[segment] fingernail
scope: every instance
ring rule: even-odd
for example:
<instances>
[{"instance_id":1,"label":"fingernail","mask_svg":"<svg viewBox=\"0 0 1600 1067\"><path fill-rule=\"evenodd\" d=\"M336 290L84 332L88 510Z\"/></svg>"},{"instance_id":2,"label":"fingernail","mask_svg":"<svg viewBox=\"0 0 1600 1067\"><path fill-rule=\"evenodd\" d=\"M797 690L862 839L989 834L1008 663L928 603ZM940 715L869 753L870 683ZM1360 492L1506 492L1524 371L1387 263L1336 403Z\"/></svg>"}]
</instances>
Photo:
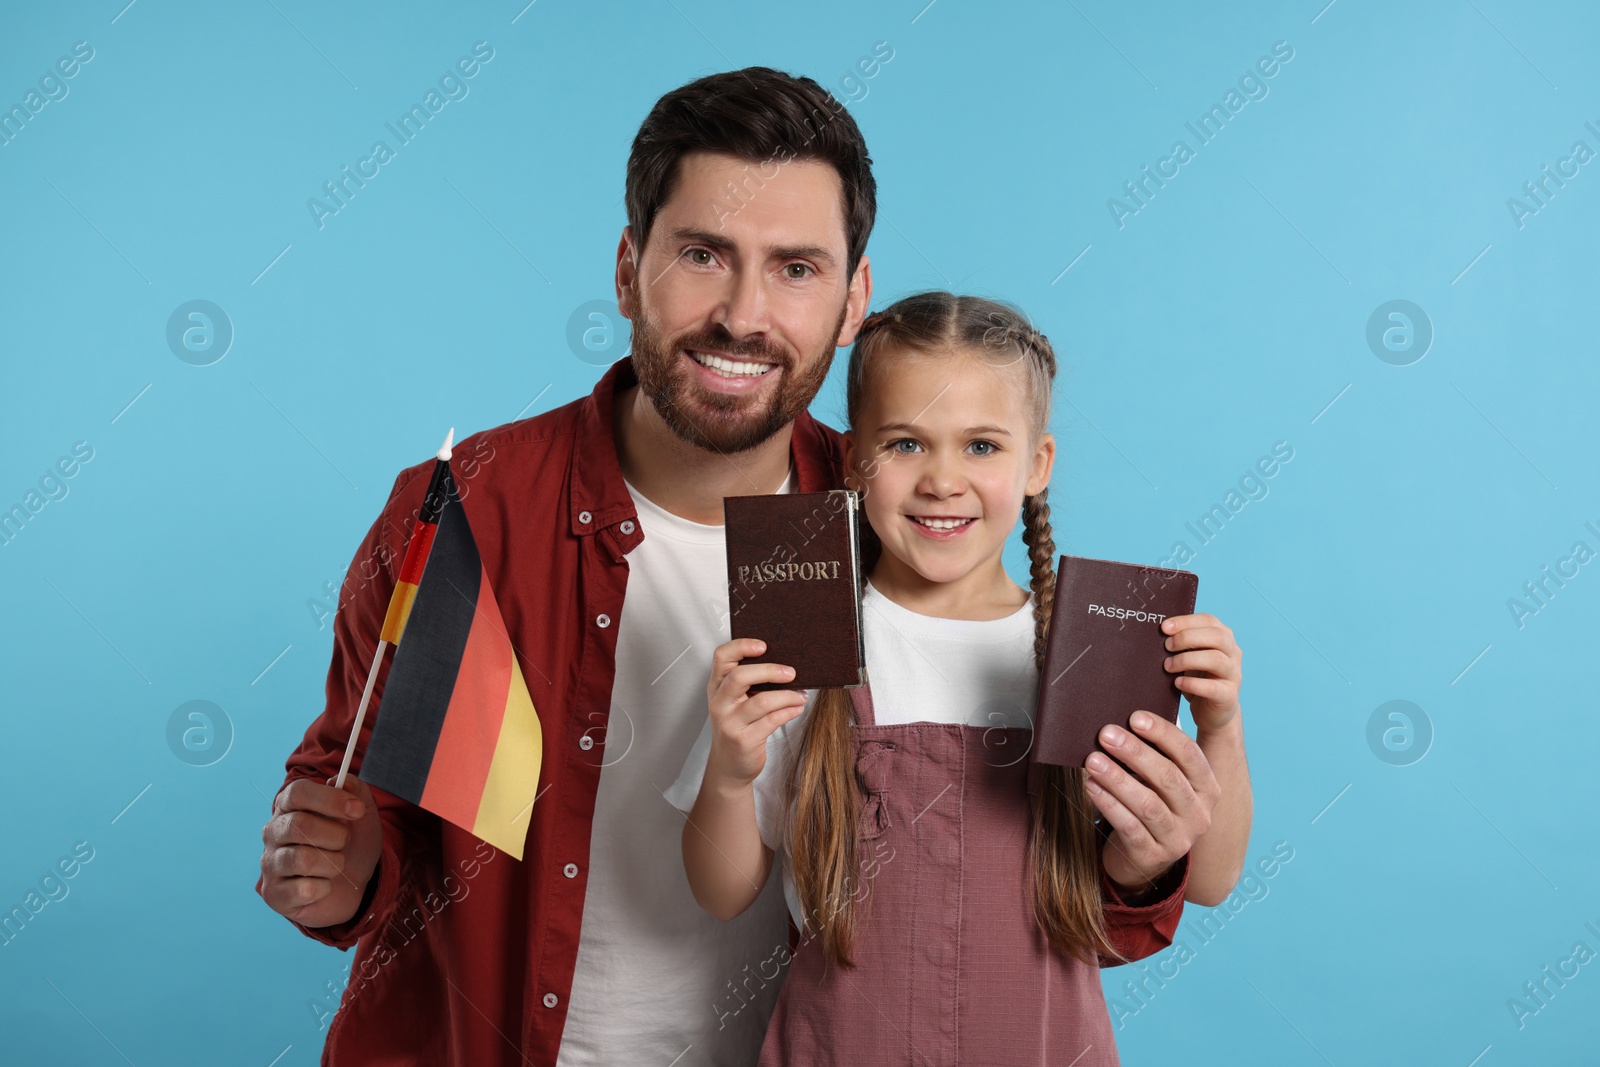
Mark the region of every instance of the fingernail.
<instances>
[{"instance_id":1,"label":"fingernail","mask_svg":"<svg viewBox=\"0 0 1600 1067\"><path fill-rule=\"evenodd\" d=\"M1087 758L1088 765L1091 770L1099 772L1104 772L1110 768L1110 761L1104 756L1098 753L1093 753Z\"/></svg>"},{"instance_id":2,"label":"fingernail","mask_svg":"<svg viewBox=\"0 0 1600 1067\"><path fill-rule=\"evenodd\" d=\"M1164 620L1161 625L1162 631L1169 633L1173 632L1174 626L1175 624L1170 620Z\"/></svg>"},{"instance_id":3,"label":"fingernail","mask_svg":"<svg viewBox=\"0 0 1600 1067\"><path fill-rule=\"evenodd\" d=\"M1088 792L1095 795L1101 794L1103 790L1099 784L1090 778L1085 783L1085 787Z\"/></svg>"},{"instance_id":4,"label":"fingernail","mask_svg":"<svg viewBox=\"0 0 1600 1067\"><path fill-rule=\"evenodd\" d=\"M763 640L754 640L754 644L757 652L761 652L765 650L766 646Z\"/></svg>"},{"instance_id":5,"label":"fingernail","mask_svg":"<svg viewBox=\"0 0 1600 1067\"><path fill-rule=\"evenodd\" d=\"M1164 642L1164 647L1170 652L1173 648L1173 638L1167 638Z\"/></svg>"},{"instance_id":6,"label":"fingernail","mask_svg":"<svg viewBox=\"0 0 1600 1067\"><path fill-rule=\"evenodd\" d=\"M1153 724L1153 720L1151 716L1144 712L1137 712L1131 717L1131 722L1134 727L1141 730L1149 729Z\"/></svg>"},{"instance_id":7,"label":"fingernail","mask_svg":"<svg viewBox=\"0 0 1600 1067\"><path fill-rule=\"evenodd\" d=\"M1118 747L1122 745L1125 739L1125 734L1120 728L1113 726L1106 726L1102 731L1100 736L1103 743L1113 747Z\"/></svg>"},{"instance_id":8,"label":"fingernail","mask_svg":"<svg viewBox=\"0 0 1600 1067\"><path fill-rule=\"evenodd\" d=\"M782 671L783 677L788 678L793 678L795 674L795 670L791 667L785 666Z\"/></svg>"},{"instance_id":9,"label":"fingernail","mask_svg":"<svg viewBox=\"0 0 1600 1067\"><path fill-rule=\"evenodd\" d=\"M344 807L347 815L352 818L359 817L362 813L364 809L360 801L352 799L346 802Z\"/></svg>"},{"instance_id":10,"label":"fingernail","mask_svg":"<svg viewBox=\"0 0 1600 1067\"><path fill-rule=\"evenodd\" d=\"M1173 661L1173 657L1166 657L1163 662L1164 669L1170 670L1172 666Z\"/></svg>"}]
</instances>

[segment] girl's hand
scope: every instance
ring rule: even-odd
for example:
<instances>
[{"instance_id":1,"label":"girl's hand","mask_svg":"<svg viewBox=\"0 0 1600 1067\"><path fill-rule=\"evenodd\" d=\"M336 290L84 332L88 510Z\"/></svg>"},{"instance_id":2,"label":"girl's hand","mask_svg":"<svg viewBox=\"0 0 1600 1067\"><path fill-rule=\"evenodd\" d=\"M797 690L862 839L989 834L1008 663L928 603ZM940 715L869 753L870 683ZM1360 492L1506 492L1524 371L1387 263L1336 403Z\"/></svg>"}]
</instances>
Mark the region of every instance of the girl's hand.
<instances>
[{"instance_id":1,"label":"girl's hand","mask_svg":"<svg viewBox=\"0 0 1600 1067\"><path fill-rule=\"evenodd\" d=\"M1144 890L1187 853L1207 831L1222 790L1199 744L1174 724L1146 711L1135 711L1130 718L1131 732L1114 725L1103 726L1098 739L1115 760L1097 751L1088 757L1086 787L1091 801L1114 828L1102 851L1102 864L1108 876L1119 886Z\"/></svg>"},{"instance_id":2,"label":"girl's hand","mask_svg":"<svg viewBox=\"0 0 1600 1067\"><path fill-rule=\"evenodd\" d=\"M744 787L754 781L766 764L766 743L772 732L803 713L806 697L803 690L773 690L750 695L747 690L757 682L785 683L794 677L793 667L773 663L741 664L741 658L763 654L765 643L754 639L737 639L719 646L714 652L712 670L707 689L712 732L712 744L703 787Z\"/></svg>"},{"instance_id":3,"label":"girl's hand","mask_svg":"<svg viewBox=\"0 0 1600 1067\"><path fill-rule=\"evenodd\" d=\"M1201 733L1217 732L1232 724L1239 714L1239 692L1242 675L1242 653L1230 629L1211 614L1193 614L1168 618L1162 624L1168 656L1165 662L1165 670L1179 675L1174 682L1187 699L1197 728Z\"/></svg>"}]
</instances>

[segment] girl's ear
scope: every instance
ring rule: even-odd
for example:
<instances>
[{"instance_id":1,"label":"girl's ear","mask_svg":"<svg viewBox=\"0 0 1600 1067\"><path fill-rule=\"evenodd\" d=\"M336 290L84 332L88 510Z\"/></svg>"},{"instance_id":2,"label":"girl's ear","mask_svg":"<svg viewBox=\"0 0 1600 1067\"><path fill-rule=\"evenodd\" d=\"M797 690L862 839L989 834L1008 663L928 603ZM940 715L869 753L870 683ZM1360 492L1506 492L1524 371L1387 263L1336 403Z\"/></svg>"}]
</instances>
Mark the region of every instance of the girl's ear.
<instances>
[{"instance_id":1,"label":"girl's ear","mask_svg":"<svg viewBox=\"0 0 1600 1067\"><path fill-rule=\"evenodd\" d=\"M846 488L853 488L848 484L856 472L856 439L853 431L847 431L842 435L843 445L844 475Z\"/></svg>"},{"instance_id":2,"label":"girl's ear","mask_svg":"<svg viewBox=\"0 0 1600 1067\"><path fill-rule=\"evenodd\" d=\"M1032 459L1030 474L1025 489L1025 494L1030 496L1038 494L1049 486L1055 454L1055 442L1052 434L1046 432L1041 437Z\"/></svg>"}]
</instances>

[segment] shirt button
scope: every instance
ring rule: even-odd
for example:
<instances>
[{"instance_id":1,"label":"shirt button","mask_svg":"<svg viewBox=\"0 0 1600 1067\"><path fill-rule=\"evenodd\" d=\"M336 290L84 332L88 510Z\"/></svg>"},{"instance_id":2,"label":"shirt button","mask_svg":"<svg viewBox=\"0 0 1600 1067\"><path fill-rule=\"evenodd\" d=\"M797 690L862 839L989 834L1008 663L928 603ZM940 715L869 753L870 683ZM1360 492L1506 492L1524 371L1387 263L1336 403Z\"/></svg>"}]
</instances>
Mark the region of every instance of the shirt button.
<instances>
[{"instance_id":1,"label":"shirt button","mask_svg":"<svg viewBox=\"0 0 1600 1067\"><path fill-rule=\"evenodd\" d=\"M630 520L625 520L620 525L620 531L625 535L630 535L634 532L635 524Z\"/></svg>"},{"instance_id":2,"label":"shirt button","mask_svg":"<svg viewBox=\"0 0 1600 1067\"><path fill-rule=\"evenodd\" d=\"M578 872L578 868L576 864L572 863L567 863L563 869L564 874L568 879L575 878Z\"/></svg>"},{"instance_id":3,"label":"shirt button","mask_svg":"<svg viewBox=\"0 0 1600 1067\"><path fill-rule=\"evenodd\" d=\"M587 751L592 748L594 743L593 738L586 734L581 736L578 743L580 748Z\"/></svg>"},{"instance_id":4,"label":"shirt button","mask_svg":"<svg viewBox=\"0 0 1600 1067\"><path fill-rule=\"evenodd\" d=\"M546 993L542 999L543 1004L548 1008L554 1008L558 1002L557 996L553 993Z\"/></svg>"},{"instance_id":5,"label":"shirt button","mask_svg":"<svg viewBox=\"0 0 1600 1067\"><path fill-rule=\"evenodd\" d=\"M586 510L580 512L578 516L579 523L586 525L592 521L592 513Z\"/></svg>"},{"instance_id":6,"label":"shirt button","mask_svg":"<svg viewBox=\"0 0 1600 1067\"><path fill-rule=\"evenodd\" d=\"M596 619L596 624L601 628L605 628L609 627L611 620L608 614L600 614Z\"/></svg>"}]
</instances>

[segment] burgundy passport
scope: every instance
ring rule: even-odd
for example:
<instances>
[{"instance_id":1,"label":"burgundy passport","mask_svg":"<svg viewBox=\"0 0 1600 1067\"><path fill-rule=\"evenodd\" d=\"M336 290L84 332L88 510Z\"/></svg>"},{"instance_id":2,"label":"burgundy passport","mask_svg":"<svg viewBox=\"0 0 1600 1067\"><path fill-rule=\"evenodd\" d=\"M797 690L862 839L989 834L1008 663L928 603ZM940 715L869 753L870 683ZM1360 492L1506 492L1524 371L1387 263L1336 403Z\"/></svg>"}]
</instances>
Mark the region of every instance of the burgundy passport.
<instances>
[{"instance_id":1,"label":"burgundy passport","mask_svg":"<svg viewBox=\"0 0 1600 1067\"><path fill-rule=\"evenodd\" d=\"M1190 572L1063 555L1060 561L1044 666L1040 677L1032 761L1081 768L1090 754L1099 749L1098 732L1111 722L1126 728L1132 711L1143 709L1176 723L1181 693L1164 667L1166 634L1159 627L1164 618L1193 613L1199 578Z\"/></svg>"},{"instance_id":2,"label":"burgundy passport","mask_svg":"<svg viewBox=\"0 0 1600 1067\"><path fill-rule=\"evenodd\" d=\"M789 683L759 683L749 688L751 693L783 688L857 687L862 683L863 659L860 592L859 499L854 491L836 491L728 497L724 499L731 637L760 639L766 643L766 653L743 662L787 664L797 671Z\"/></svg>"}]
</instances>

